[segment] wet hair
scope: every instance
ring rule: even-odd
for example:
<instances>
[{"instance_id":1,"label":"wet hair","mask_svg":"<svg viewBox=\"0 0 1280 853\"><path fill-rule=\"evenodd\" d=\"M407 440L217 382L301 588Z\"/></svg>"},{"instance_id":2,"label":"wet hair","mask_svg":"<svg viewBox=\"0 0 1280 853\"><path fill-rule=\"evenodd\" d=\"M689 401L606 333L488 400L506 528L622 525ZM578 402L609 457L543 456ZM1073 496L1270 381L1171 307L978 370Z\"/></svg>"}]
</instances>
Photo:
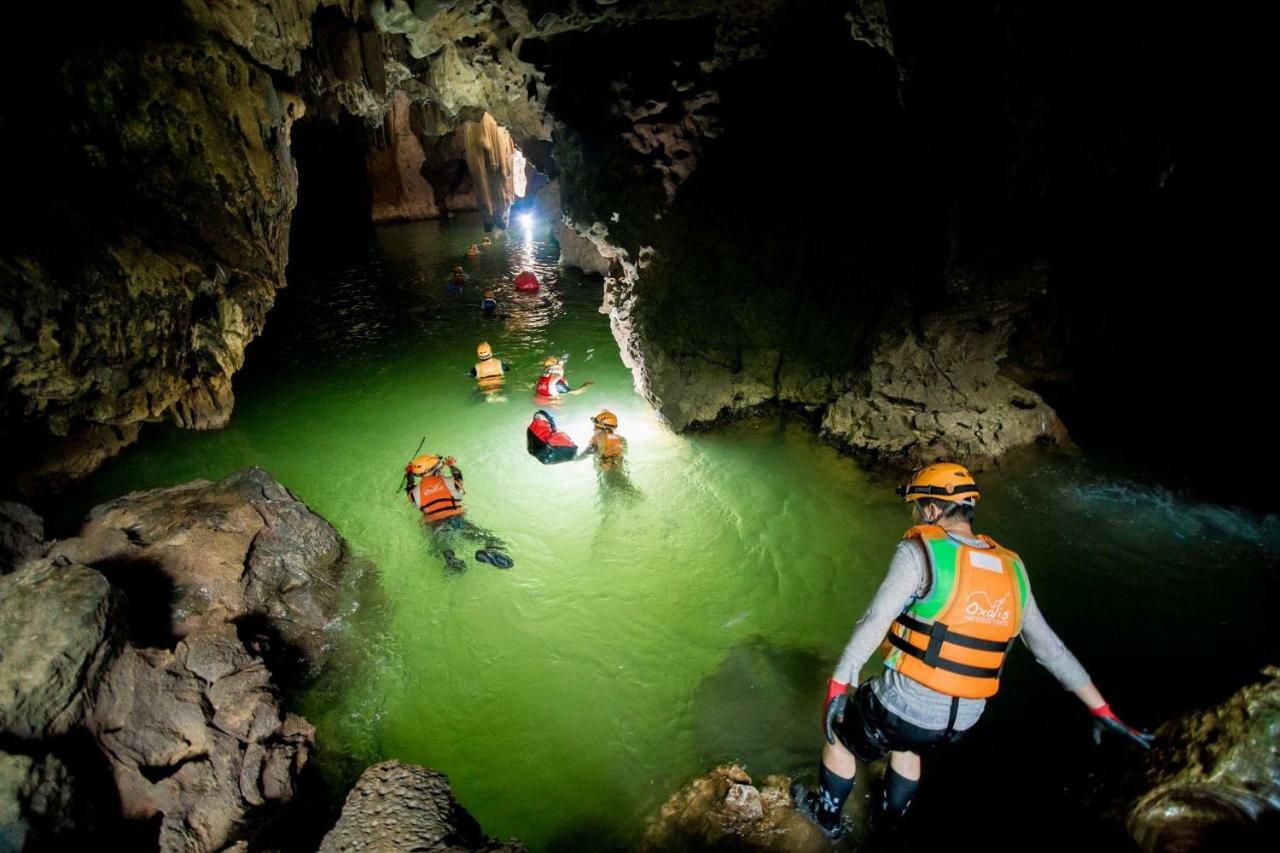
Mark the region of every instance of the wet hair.
<instances>
[{"instance_id":1,"label":"wet hair","mask_svg":"<svg viewBox=\"0 0 1280 853\"><path fill-rule=\"evenodd\" d=\"M960 503L929 498L922 498L917 502L922 505L931 505L939 507L942 511L938 521L947 518L956 518L972 523L975 507Z\"/></svg>"}]
</instances>

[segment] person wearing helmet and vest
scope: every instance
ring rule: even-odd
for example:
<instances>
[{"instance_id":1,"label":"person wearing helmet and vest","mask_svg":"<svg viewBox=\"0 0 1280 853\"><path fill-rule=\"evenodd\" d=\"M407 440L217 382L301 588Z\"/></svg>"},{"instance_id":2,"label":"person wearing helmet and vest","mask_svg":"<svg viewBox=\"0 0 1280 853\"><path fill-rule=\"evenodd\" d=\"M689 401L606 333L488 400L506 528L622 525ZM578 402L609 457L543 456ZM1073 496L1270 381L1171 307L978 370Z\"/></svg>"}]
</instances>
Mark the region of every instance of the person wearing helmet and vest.
<instances>
[{"instance_id":1,"label":"person wearing helmet and vest","mask_svg":"<svg viewBox=\"0 0 1280 853\"><path fill-rule=\"evenodd\" d=\"M491 346L486 342L482 342L477 346L476 355L479 360L475 366L471 369L470 374L476 380L479 387L483 390L490 390L498 388L502 385L506 371L510 369L506 363L494 358Z\"/></svg>"},{"instance_id":2,"label":"person wearing helmet and vest","mask_svg":"<svg viewBox=\"0 0 1280 853\"><path fill-rule=\"evenodd\" d=\"M479 252L479 247L474 243L469 245L468 249L466 251L466 257L474 257L478 256Z\"/></svg>"},{"instance_id":3,"label":"person wearing helmet and vest","mask_svg":"<svg viewBox=\"0 0 1280 853\"><path fill-rule=\"evenodd\" d=\"M584 458L588 455L595 455L599 461L600 467L608 471L621 463L626 451L626 440L615 433L618 426L617 416L606 408L590 419L594 426L592 437L585 448L579 453L578 458Z\"/></svg>"},{"instance_id":4,"label":"person wearing helmet and vest","mask_svg":"<svg viewBox=\"0 0 1280 853\"><path fill-rule=\"evenodd\" d=\"M792 790L797 807L813 819L827 835L836 839L844 833L839 814L853 787L857 761L873 762L888 754L883 793L873 817L882 828L899 825L916 793L921 773L921 758L956 741L978 721L987 700L998 692L1005 656L1019 635L1037 660L1086 705L1100 729L1110 730L1148 749L1153 736L1126 725L1114 714L1084 669L1048 625L1035 602L1022 558L988 536L971 531L973 512L980 493L974 478L962 465L942 463L924 467L898 493L912 505L915 522L899 543L884 581L857 625L829 682L823 717L826 740L819 767L819 791ZM848 693L862 666L878 648L884 658L884 672Z\"/></svg>"},{"instance_id":5,"label":"person wearing helmet and vest","mask_svg":"<svg viewBox=\"0 0 1280 853\"><path fill-rule=\"evenodd\" d=\"M421 513L431 532L433 543L449 569L460 572L466 565L449 545L455 535L484 541L486 546L475 553L476 559L501 568L509 568L513 563L512 559L501 552L501 543L489 534L465 521L462 500L465 491L462 474L453 457L441 457L437 455L421 455L406 464L404 489L409 498ZM444 476L444 467L449 468L449 476Z\"/></svg>"},{"instance_id":6,"label":"person wearing helmet and vest","mask_svg":"<svg viewBox=\"0 0 1280 853\"><path fill-rule=\"evenodd\" d=\"M498 318L499 305L493 291L484 291L481 307L484 317L490 319Z\"/></svg>"},{"instance_id":7,"label":"person wearing helmet and vest","mask_svg":"<svg viewBox=\"0 0 1280 853\"><path fill-rule=\"evenodd\" d=\"M564 378L564 360L556 357L549 357L544 360L544 371L536 386L536 395L541 398L553 398L561 396L578 394L594 383L590 381L584 382L578 389L573 389Z\"/></svg>"}]
</instances>

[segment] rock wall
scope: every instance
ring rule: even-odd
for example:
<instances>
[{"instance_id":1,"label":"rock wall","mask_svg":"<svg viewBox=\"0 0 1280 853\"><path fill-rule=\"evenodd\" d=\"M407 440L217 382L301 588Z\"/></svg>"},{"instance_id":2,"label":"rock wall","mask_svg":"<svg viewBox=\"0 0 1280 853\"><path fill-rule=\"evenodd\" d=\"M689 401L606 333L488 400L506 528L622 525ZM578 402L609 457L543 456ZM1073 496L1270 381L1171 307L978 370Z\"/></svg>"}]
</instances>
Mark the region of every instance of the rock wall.
<instances>
[{"instance_id":1,"label":"rock wall","mask_svg":"<svg viewBox=\"0 0 1280 853\"><path fill-rule=\"evenodd\" d=\"M368 153L367 166L373 198L371 218L374 223L434 218L440 215L430 183L426 180L421 171L425 155L421 144L409 127L409 100L403 92L398 92L381 127L381 136Z\"/></svg>"}]
</instances>

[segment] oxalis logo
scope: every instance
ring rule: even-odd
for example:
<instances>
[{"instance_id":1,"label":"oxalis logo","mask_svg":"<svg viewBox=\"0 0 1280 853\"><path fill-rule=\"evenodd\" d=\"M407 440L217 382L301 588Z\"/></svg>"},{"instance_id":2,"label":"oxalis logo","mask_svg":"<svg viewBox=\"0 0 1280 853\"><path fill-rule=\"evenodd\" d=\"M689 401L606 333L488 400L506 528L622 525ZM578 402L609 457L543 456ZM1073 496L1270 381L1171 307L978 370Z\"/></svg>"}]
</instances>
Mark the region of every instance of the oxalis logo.
<instances>
[{"instance_id":1,"label":"oxalis logo","mask_svg":"<svg viewBox=\"0 0 1280 853\"><path fill-rule=\"evenodd\" d=\"M1010 620L1011 611L1004 606L1010 594L1007 594L992 602L985 591L977 591L969 594L965 608L965 613L968 620L985 624L1006 624Z\"/></svg>"}]
</instances>

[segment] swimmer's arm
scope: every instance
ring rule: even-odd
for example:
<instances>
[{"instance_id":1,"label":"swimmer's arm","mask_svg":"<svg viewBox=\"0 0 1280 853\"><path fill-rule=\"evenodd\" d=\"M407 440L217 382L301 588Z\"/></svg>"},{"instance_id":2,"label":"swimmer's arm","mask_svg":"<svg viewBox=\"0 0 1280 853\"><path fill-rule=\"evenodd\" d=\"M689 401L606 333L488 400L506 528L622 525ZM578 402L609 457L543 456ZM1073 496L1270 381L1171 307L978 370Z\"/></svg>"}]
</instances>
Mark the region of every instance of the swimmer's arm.
<instances>
[{"instance_id":1,"label":"swimmer's arm","mask_svg":"<svg viewBox=\"0 0 1280 853\"><path fill-rule=\"evenodd\" d=\"M1104 704L1101 695L1093 685L1087 672L1047 623L1029 589L1021 629L1021 638L1036 660L1056 678L1065 690L1073 692L1090 708Z\"/></svg>"},{"instance_id":2,"label":"swimmer's arm","mask_svg":"<svg viewBox=\"0 0 1280 853\"><path fill-rule=\"evenodd\" d=\"M583 459L592 454L597 452L598 448L595 436L593 436L585 448L580 451L575 457L575 461Z\"/></svg>"},{"instance_id":3,"label":"swimmer's arm","mask_svg":"<svg viewBox=\"0 0 1280 853\"><path fill-rule=\"evenodd\" d=\"M569 395L576 395L581 393L595 383L589 380L580 385L577 389L569 390L563 392ZM569 387L566 382L565 386L566 390Z\"/></svg>"},{"instance_id":4,"label":"swimmer's arm","mask_svg":"<svg viewBox=\"0 0 1280 853\"><path fill-rule=\"evenodd\" d=\"M859 671L880 645L893 622L917 594L923 584L925 567L923 549L911 539L900 543L891 561L886 577L857 624L834 672L833 679L844 684L857 684Z\"/></svg>"}]
</instances>

